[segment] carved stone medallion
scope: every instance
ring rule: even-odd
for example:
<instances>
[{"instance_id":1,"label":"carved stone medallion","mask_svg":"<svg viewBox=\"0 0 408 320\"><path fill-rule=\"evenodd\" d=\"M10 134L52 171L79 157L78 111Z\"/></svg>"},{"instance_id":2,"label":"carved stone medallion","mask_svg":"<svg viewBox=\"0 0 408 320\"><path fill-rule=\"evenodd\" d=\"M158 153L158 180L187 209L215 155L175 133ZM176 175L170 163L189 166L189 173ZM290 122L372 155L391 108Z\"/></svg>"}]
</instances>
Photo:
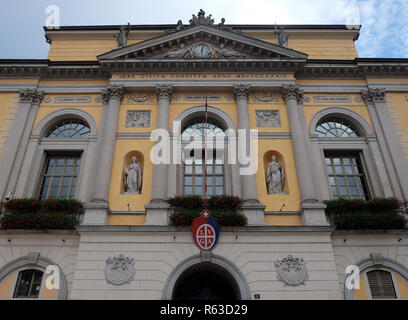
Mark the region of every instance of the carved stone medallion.
<instances>
[{"instance_id":1,"label":"carved stone medallion","mask_svg":"<svg viewBox=\"0 0 408 320\"><path fill-rule=\"evenodd\" d=\"M126 127L150 127L150 123L151 111L127 111L126 122Z\"/></svg>"},{"instance_id":2,"label":"carved stone medallion","mask_svg":"<svg viewBox=\"0 0 408 320\"><path fill-rule=\"evenodd\" d=\"M305 281L308 280L308 273L306 267L306 263L303 258L294 258L291 254L289 256L281 260L276 261L275 264L277 275L277 279L285 283L285 286L298 286L304 284Z\"/></svg>"},{"instance_id":3,"label":"carved stone medallion","mask_svg":"<svg viewBox=\"0 0 408 320\"><path fill-rule=\"evenodd\" d=\"M130 283L133 279L135 275L134 258L125 257L122 253L118 257L108 258L106 261L105 274L107 282L117 285L121 285L126 283Z\"/></svg>"}]
</instances>

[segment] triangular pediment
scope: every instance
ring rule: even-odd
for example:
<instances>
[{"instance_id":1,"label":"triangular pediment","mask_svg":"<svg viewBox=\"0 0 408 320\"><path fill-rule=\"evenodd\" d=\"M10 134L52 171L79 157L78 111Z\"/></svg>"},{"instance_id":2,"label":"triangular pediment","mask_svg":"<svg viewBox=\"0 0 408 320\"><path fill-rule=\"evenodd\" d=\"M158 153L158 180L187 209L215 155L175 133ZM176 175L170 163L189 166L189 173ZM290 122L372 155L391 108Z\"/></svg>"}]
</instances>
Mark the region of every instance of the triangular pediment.
<instances>
[{"instance_id":1,"label":"triangular pediment","mask_svg":"<svg viewBox=\"0 0 408 320\"><path fill-rule=\"evenodd\" d=\"M192 60L196 59L203 60L215 60L219 59L238 60L253 60L266 59L289 60L307 60L307 54L296 51L289 48L264 41L246 36L242 34L235 32L228 28L221 28L215 25L201 24L195 25L183 28L177 28L171 32L163 35L121 48L116 49L97 57L101 61L116 61L159 60L163 61L178 60Z\"/></svg>"}]
</instances>

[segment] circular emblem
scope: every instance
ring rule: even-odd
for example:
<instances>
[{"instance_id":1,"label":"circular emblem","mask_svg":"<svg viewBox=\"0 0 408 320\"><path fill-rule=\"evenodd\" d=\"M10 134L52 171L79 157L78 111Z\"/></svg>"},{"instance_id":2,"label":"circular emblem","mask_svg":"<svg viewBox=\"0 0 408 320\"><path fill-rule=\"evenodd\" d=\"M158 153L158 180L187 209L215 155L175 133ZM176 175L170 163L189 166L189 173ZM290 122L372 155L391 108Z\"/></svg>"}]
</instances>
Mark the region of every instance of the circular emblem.
<instances>
[{"instance_id":1,"label":"circular emblem","mask_svg":"<svg viewBox=\"0 0 408 320\"><path fill-rule=\"evenodd\" d=\"M215 243L216 239L216 234L215 230L211 225L207 224L203 224L197 229L196 234L196 242L199 247L204 250L208 250L212 248L212 247Z\"/></svg>"},{"instance_id":2,"label":"circular emblem","mask_svg":"<svg viewBox=\"0 0 408 320\"><path fill-rule=\"evenodd\" d=\"M210 51L210 47L204 44L200 44L194 47L194 53L198 55L199 56L206 56L208 55Z\"/></svg>"}]
</instances>

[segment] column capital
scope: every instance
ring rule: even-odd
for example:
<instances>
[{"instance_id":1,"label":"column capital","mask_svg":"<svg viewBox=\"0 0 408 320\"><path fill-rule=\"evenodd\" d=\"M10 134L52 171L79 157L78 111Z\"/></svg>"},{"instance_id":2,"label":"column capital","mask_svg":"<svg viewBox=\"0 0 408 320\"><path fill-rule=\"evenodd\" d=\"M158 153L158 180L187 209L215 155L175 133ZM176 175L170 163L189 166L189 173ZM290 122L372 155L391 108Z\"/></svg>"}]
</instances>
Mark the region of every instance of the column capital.
<instances>
[{"instance_id":1,"label":"column capital","mask_svg":"<svg viewBox=\"0 0 408 320\"><path fill-rule=\"evenodd\" d=\"M376 102L385 102L385 97L386 91L385 89L375 88L368 88L368 90L362 90L361 94L366 103L369 102L369 103Z\"/></svg>"},{"instance_id":2,"label":"column capital","mask_svg":"<svg viewBox=\"0 0 408 320\"><path fill-rule=\"evenodd\" d=\"M170 101L172 97L173 93L173 86L171 85L156 85L155 89L157 97L158 100L162 99L166 99Z\"/></svg>"},{"instance_id":3,"label":"column capital","mask_svg":"<svg viewBox=\"0 0 408 320\"><path fill-rule=\"evenodd\" d=\"M21 89L19 92L20 103L21 102L28 103L39 104L42 100L44 96L44 91L39 91L36 89Z\"/></svg>"},{"instance_id":4,"label":"column capital","mask_svg":"<svg viewBox=\"0 0 408 320\"><path fill-rule=\"evenodd\" d=\"M107 103L113 98L117 99L121 102L125 92L125 91L123 86L108 86L107 89L103 90L102 93L102 97L105 103Z\"/></svg>"},{"instance_id":5,"label":"column capital","mask_svg":"<svg viewBox=\"0 0 408 320\"><path fill-rule=\"evenodd\" d=\"M251 86L247 84L238 84L233 86L233 92L235 99L236 100L240 99L244 99L248 100L250 94L251 88Z\"/></svg>"},{"instance_id":6,"label":"column capital","mask_svg":"<svg viewBox=\"0 0 408 320\"><path fill-rule=\"evenodd\" d=\"M287 101L291 99L293 99L297 100L298 103L301 103L304 95L303 90L299 89L299 87L295 85L283 85L281 88L281 93L285 101Z\"/></svg>"}]
</instances>

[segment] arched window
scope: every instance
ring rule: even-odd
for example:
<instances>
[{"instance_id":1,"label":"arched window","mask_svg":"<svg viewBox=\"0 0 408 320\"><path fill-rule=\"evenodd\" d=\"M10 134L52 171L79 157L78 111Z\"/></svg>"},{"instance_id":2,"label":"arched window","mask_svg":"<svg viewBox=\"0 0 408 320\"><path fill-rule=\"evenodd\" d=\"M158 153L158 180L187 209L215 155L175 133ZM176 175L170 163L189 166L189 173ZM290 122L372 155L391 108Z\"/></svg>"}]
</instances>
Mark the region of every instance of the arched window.
<instances>
[{"instance_id":1,"label":"arched window","mask_svg":"<svg viewBox=\"0 0 408 320\"><path fill-rule=\"evenodd\" d=\"M371 295L373 299L395 299L397 298L395 290L391 273L387 271L381 270L373 270L366 273L369 287L370 289Z\"/></svg>"},{"instance_id":2,"label":"arched window","mask_svg":"<svg viewBox=\"0 0 408 320\"><path fill-rule=\"evenodd\" d=\"M225 192L223 150L207 150L207 159L206 166L204 166L205 155L203 149L202 152L198 154L194 154L194 150L190 152L190 158L185 160L184 169L184 195L195 195L204 196L205 185L205 181L207 185L207 190L206 194L209 198L214 195L223 195ZM225 137L224 131L218 123L211 119L206 123L202 118L196 120L190 121L183 131L182 134L182 138L201 138L204 143L205 134L209 140L219 137ZM204 179L205 174L204 171L206 167L207 172L207 176L206 180Z\"/></svg>"},{"instance_id":3,"label":"arched window","mask_svg":"<svg viewBox=\"0 0 408 320\"><path fill-rule=\"evenodd\" d=\"M15 290L14 294L14 298L38 298L40 292L43 275L43 272L38 270L33 269L24 270L19 272Z\"/></svg>"},{"instance_id":4,"label":"arched window","mask_svg":"<svg viewBox=\"0 0 408 320\"><path fill-rule=\"evenodd\" d=\"M220 125L213 121L209 121L206 124L204 120L200 119L189 123L189 125L183 130L182 137L200 137L204 138L205 134L209 137L224 137L225 135L224 131L221 127Z\"/></svg>"},{"instance_id":5,"label":"arched window","mask_svg":"<svg viewBox=\"0 0 408 320\"><path fill-rule=\"evenodd\" d=\"M318 137L322 147L325 160L326 171L330 188L330 194L333 199L345 198L352 199L360 199L369 200L371 193L363 152L366 148L366 142L362 140L360 131L358 125L354 124L354 120L350 120L351 116L347 114L343 117L337 113L340 111L333 110L334 114L327 114L318 121L315 129L315 133ZM348 143L347 138L355 138ZM327 138L331 138L329 143Z\"/></svg>"},{"instance_id":6,"label":"arched window","mask_svg":"<svg viewBox=\"0 0 408 320\"><path fill-rule=\"evenodd\" d=\"M81 152L68 152L61 150L47 152L42 171L41 182L39 186L38 196L42 200L50 198L71 199L75 197L76 188L78 179L81 160ZM84 139L88 138L91 131L89 126L85 121L75 118L66 118L55 123L47 130L45 137L49 138L66 139Z\"/></svg>"},{"instance_id":7,"label":"arched window","mask_svg":"<svg viewBox=\"0 0 408 320\"><path fill-rule=\"evenodd\" d=\"M90 129L88 125L84 122L80 120L76 119L66 119L58 122L51 126L51 127L45 137L52 138L88 138L90 133Z\"/></svg>"},{"instance_id":8,"label":"arched window","mask_svg":"<svg viewBox=\"0 0 408 320\"><path fill-rule=\"evenodd\" d=\"M353 137L359 137L360 135L357 129L348 121L343 119L333 118L327 118L320 122L316 128L316 134L320 137L334 137L332 138L340 137L344 138Z\"/></svg>"}]
</instances>

